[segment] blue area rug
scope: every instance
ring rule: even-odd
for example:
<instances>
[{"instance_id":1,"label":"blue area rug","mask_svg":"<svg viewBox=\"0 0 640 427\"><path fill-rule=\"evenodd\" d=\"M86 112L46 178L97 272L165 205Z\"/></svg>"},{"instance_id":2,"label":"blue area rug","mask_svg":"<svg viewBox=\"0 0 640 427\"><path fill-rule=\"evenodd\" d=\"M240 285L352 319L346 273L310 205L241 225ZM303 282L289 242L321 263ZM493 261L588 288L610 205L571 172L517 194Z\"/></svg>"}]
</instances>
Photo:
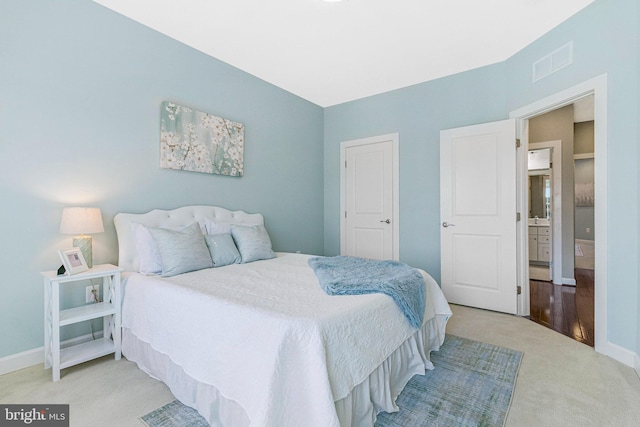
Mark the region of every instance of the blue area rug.
<instances>
[{"instance_id":1,"label":"blue area rug","mask_svg":"<svg viewBox=\"0 0 640 427\"><path fill-rule=\"evenodd\" d=\"M397 413L379 413L375 427L442 426L503 426L506 420L522 356L521 352L451 335L447 335L444 343L439 352L431 352L431 359L435 366L435 370L427 371L424 376L416 375L411 379L396 401L400 409Z\"/></svg>"},{"instance_id":2,"label":"blue area rug","mask_svg":"<svg viewBox=\"0 0 640 427\"><path fill-rule=\"evenodd\" d=\"M396 401L400 409L397 413L380 413L374 427L412 427L427 426L431 427L448 426L503 426L506 420L522 356L520 352L447 334L444 344L439 351L430 353L436 369L427 372L424 376L414 375ZM150 427L207 427L207 423L195 410L176 401L174 401L142 417L143 421Z\"/></svg>"},{"instance_id":3,"label":"blue area rug","mask_svg":"<svg viewBox=\"0 0 640 427\"><path fill-rule=\"evenodd\" d=\"M141 417L142 421L150 427L208 427L206 420L193 408L184 405L180 402L175 400Z\"/></svg>"}]
</instances>

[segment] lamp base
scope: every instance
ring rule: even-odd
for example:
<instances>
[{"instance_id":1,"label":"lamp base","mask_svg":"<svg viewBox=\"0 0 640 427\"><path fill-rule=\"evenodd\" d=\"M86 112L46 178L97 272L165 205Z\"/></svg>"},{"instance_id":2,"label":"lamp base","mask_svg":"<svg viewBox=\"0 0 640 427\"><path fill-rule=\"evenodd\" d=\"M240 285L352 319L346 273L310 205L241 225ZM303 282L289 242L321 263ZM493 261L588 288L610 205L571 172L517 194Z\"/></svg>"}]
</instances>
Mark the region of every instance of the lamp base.
<instances>
[{"instance_id":1,"label":"lamp base","mask_svg":"<svg viewBox=\"0 0 640 427\"><path fill-rule=\"evenodd\" d=\"M81 236L73 237L72 242L73 247L79 248L89 268L92 268L92 237L83 235Z\"/></svg>"}]
</instances>

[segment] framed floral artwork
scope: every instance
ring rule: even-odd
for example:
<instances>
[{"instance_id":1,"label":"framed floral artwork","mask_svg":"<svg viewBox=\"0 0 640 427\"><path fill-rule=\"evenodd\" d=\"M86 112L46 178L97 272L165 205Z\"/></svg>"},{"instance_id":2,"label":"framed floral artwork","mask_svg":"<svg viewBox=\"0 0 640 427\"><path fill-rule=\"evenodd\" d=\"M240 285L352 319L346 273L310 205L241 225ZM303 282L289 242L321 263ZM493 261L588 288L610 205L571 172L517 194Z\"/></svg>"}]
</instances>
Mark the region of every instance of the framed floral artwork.
<instances>
[{"instance_id":1,"label":"framed floral artwork","mask_svg":"<svg viewBox=\"0 0 640 427\"><path fill-rule=\"evenodd\" d=\"M239 177L243 176L244 150L244 125L230 120L219 117L171 102L167 101L161 103L160 167L163 168Z\"/></svg>"}]
</instances>

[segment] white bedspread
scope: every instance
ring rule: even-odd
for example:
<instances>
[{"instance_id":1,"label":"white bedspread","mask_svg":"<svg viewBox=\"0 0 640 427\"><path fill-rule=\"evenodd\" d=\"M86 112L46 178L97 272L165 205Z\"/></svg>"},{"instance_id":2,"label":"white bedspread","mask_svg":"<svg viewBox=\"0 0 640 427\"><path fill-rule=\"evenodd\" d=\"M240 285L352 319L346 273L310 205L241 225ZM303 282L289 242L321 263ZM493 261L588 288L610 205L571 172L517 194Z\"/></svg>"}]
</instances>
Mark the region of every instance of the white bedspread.
<instances>
[{"instance_id":1,"label":"white bedspread","mask_svg":"<svg viewBox=\"0 0 640 427\"><path fill-rule=\"evenodd\" d=\"M166 354L190 376L204 383L215 385L223 396L240 403L255 426L314 425L323 427L339 425L334 402L345 397L415 332L390 297L380 294L349 296L328 296L321 289L313 272L307 265L308 255L278 254L277 259L198 271L166 279L126 273L122 316L123 326L161 353ZM424 322L438 314L451 314L449 307L436 282L422 271L426 281L427 297Z\"/></svg>"}]
</instances>

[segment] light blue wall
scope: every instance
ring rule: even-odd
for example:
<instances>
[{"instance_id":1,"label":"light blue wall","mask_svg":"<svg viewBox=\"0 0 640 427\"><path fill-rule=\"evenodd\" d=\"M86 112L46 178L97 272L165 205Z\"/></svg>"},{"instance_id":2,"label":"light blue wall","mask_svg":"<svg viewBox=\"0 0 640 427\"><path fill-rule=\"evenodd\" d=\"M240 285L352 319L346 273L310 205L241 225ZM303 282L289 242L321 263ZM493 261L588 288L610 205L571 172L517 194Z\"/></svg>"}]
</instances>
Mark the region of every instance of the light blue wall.
<instances>
[{"instance_id":1,"label":"light blue wall","mask_svg":"<svg viewBox=\"0 0 640 427\"><path fill-rule=\"evenodd\" d=\"M0 229L2 237L0 248L0 357L42 346L42 284L38 272L59 265L55 251L70 246L70 238L57 233L62 206L89 205L102 207L106 232L94 236L95 262L116 262L117 244L111 218L119 211L143 212L155 207L172 208L187 204L210 204L264 213L276 249L332 254L339 253L339 142L397 131L400 137L401 260L430 271L439 281L439 130L506 118L508 112L605 72L609 74L608 125L609 159L609 231L608 312L609 340L640 355L639 229L638 202L640 198L639 151L640 92L638 88L640 12L636 0L600 0L505 62L353 102L323 109L148 29L87 0L5 0L0 3ZM245 177L238 179L159 169L159 103L166 98L246 124ZM531 62L573 39L575 64L537 83L531 84Z\"/></svg>"},{"instance_id":2,"label":"light blue wall","mask_svg":"<svg viewBox=\"0 0 640 427\"><path fill-rule=\"evenodd\" d=\"M513 110L604 73L608 75L607 125L608 183L608 269L607 274L608 296L608 337L610 341L630 350L636 349L639 319L638 292L639 277L638 264L639 255L638 242L639 235L638 186L638 107L640 67L638 49L639 33L638 2L626 0L598 0L591 5L514 56L507 61L507 111ZM563 45L573 40L574 60L572 65L536 83L531 82L532 62Z\"/></svg>"},{"instance_id":3,"label":"light blue wall","mask_svg":"<svg viewBox=\"0 0 640 427\"><path fill-rule=\"evenodd\" d=\"M340 142L390 133L399 133L400 169L400 259L408 264L428 270L438 281L440 276L439 130L505 118L504 64L497 64L332 107L325 109L325 253L330 256L340 252L339 219L340 200L339 177Z\"/></svg>"},{"instance_id":4,"label":"light blue wall","mask_svg":"<svg viewBox=\"0 0 640 427\"><path fill-rule=\"evenodd\" d=\"M208 204L263 213L276 250L323 253L323 146L323 109L123 17L88 0L3 0L0 4L0 200L0 272L0 357L43 346L43 290L39 271L53 269L60 264L55 251L71 246L71 237L58 234L62 206L89 205L101 207L106 233L94 235L94 262L117 262L117 242L112 220L117 211L144 212L154 208L172 208L189 204ZM245 177L235 178L159 169L159 107L162 100L171 100L245 124ZM62 303L72 303L70 295Z\"/></svg>"},{"instance_id":5,"label":"light blue wall","mask_svg":"<svg viewBox=\"0 0 640 427\"><path fill-rule=\"evenodd\" d=\"M608 73L608 275L608 337L610 341L636 353L640 347L639 315L640 307L639 285L638 148L639 80L640 71L638 46L640 25L637 1L621 0L598 0L591 5L520 52L502 63L325 109L325 251L328 255L339 253L339 145L341 141L395 132L400 134L400 164L401 260L424 268L438 279L440 275L439 236L439 130L448 128L508 118L509 112L604 73ZM533 62L570 41L574 41L574 64L534 84L531 75Z\"/></svg>"}]
</instances>

